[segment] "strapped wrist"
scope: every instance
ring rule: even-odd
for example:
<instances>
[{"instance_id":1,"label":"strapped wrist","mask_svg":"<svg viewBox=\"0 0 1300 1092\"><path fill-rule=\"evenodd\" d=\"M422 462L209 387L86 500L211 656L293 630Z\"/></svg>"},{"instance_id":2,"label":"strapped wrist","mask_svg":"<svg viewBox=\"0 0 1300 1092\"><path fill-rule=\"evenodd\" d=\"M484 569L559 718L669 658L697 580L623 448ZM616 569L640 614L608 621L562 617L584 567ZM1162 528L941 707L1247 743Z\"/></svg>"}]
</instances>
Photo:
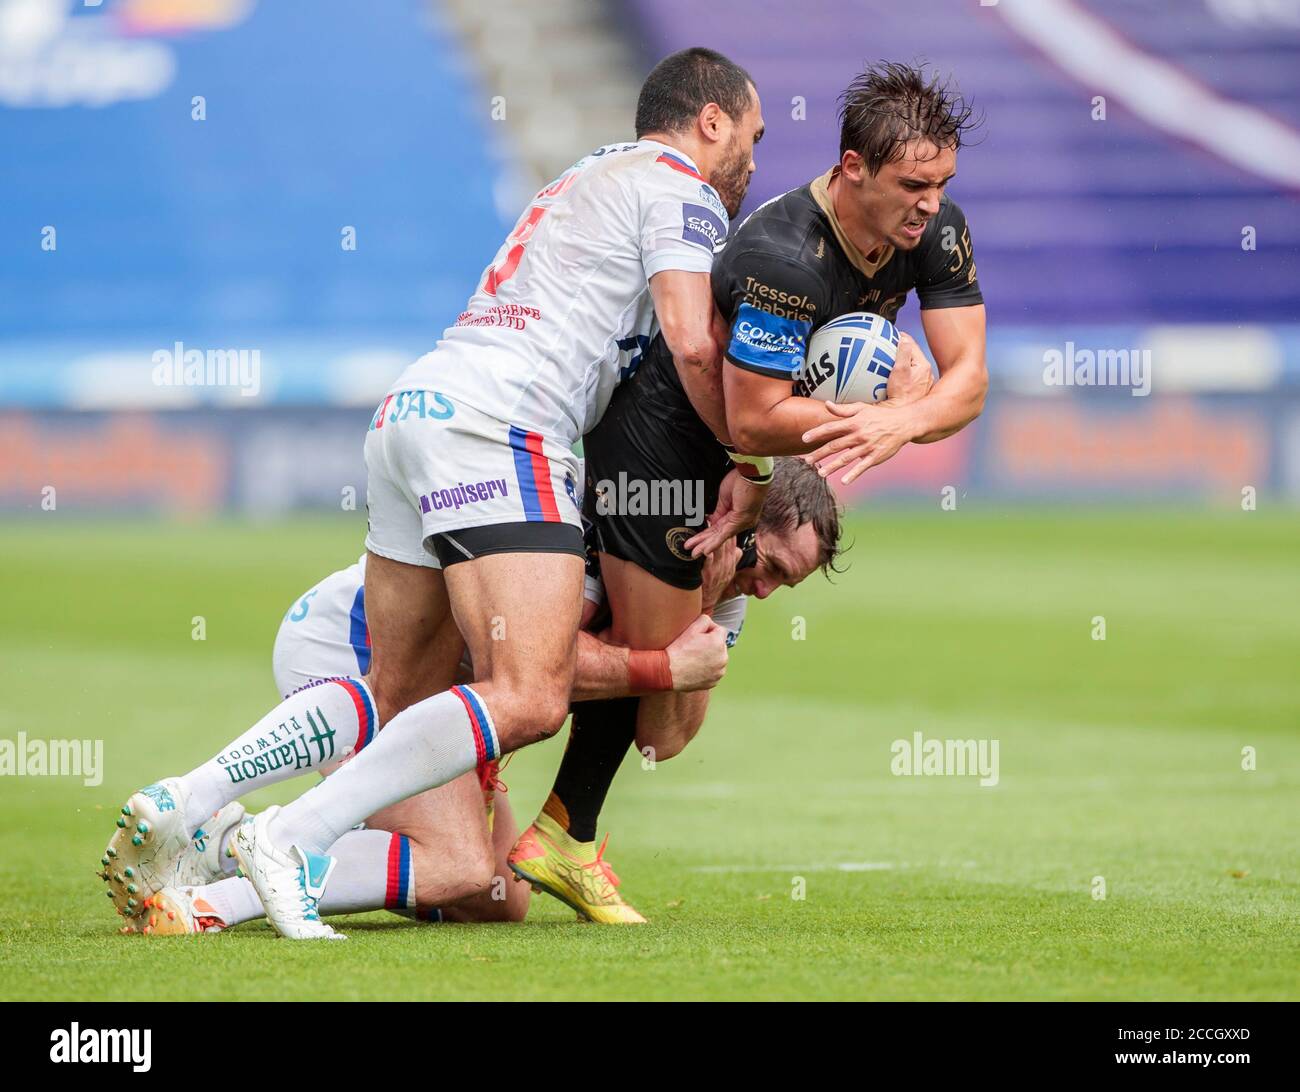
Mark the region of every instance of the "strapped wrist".
<instances>
[{"instance_id":1,"label":"strapped wrist","mask_svg":"<svg viewBox=\"0 0 1300 1092\"><path fill-rule=\"evenodd\" d=\"M775 460L770 456L759 456L740 454L732 445L724 444L730 458L745 478L755 485L767 485L771 483L774 474Z\"/></svg>"},{"instance_id":2,"label":"strapped wrist","mask_svg":"<svg viewBox=\"0 0 1300 1092\"><path fill-rule=\"evenodd\" d=\"M668 654L666 650L641 650L629 649L628 660L628 672L629 688L632 692L651 691L668 691L673 689L673 682Z\"/></svg>"}]
</instances>

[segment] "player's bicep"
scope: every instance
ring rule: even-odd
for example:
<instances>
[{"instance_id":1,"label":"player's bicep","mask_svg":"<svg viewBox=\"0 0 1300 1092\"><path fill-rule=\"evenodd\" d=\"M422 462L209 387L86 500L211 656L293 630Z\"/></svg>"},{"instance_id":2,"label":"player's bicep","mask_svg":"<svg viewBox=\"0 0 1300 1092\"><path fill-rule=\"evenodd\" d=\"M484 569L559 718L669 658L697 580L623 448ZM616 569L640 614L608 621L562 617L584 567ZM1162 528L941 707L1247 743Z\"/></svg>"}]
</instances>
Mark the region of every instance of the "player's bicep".
<instances>
[{"instance_id":1,"label":"player's bicep","mask_svg":"<svg viewBox=\"0 0 1300 1092\"><path fill-rule=\"evenodd\" d=\"M982 303L974 306L952 307L922 310L921 317L927 343L941 377L962 360L976 361L982 369L985 358L986 326L986 309Z\"/></svg>"}]
</instances>

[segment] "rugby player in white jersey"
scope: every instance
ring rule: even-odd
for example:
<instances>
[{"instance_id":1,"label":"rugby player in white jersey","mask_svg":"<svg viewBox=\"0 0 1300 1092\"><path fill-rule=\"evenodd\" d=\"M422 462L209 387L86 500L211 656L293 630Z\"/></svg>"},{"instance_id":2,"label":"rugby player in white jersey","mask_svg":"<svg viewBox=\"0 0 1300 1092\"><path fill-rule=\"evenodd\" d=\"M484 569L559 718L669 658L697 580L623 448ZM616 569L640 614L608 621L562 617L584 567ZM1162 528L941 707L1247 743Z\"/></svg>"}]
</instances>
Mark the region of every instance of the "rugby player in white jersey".
<instances>
[{"instance_id":1,"label":"rugby player in white jersey","mask_svg":"<svg viewBox=\"0 0 1300 1092\"><path fill-rule=\"evenodd\" d=\"M416 796L368 819L364 828L346 832L329 850L337 865L317 909L322 916L387 909L425 921L487 922L522 921L528 906L529 885L503 881L512 873L506 857L520 836L507 797L498 792L496 762L485 769ZM721 678L728 649L739 639L749 597L763 599L783 584L799 583L819 565L828 570L838 550L837 504L827 485L805 463L781 459L757 529L743 548L732 541L713 555L704 568L704 596L707 613L667 648L672 686L679 690L706 690ZM326 578L297 599L281 621L272 657L276 687L284 695L353 672L366 673L371 649L365 622L364 558ZM178 862L174 880L153 896L142 897L143 914L122 930L156 936L217 932L263 916L262 905L249 881L234 876L229 843L244 810L234 801L206 823ZM553 800L563 799L575 824L589 808L593 825L601 802L586 784L595 742L602 762L620 763L630 741L578 739L583 707L600 700L628 699L645 692L635 651L607 643L609 619L593 541L590 537L573 696L575 719ZM618 878L600 853L572 888L536 879L587 919L604 922L630 920L631 909L617 897ZM654 746L657 759L670 759L698 730L698 720L674 722L644 724L641 745ZM240 775L255 768L255 753L228 757L226 766ZM472 665L462 664L461 677L472 677Z\"/></svg>"},{"instance_id":2,"label":"rugby player in white jersey","mask_svg":"<svg viewBox=\"0 0 1300 1092\"><path fill-rule=\"evenodd\" d=\"M368 514L366 600L372 643L370 673L293 695L223 750L224 755L251 744L266 761L261 784L315 768L341 751L358 752L346 765L284 808L272 808L240 825L235 849L277 932L294 939L339 939L316 910L334 863L325 851L359 821L559 730L569 706L580 612L583 553L572 446L601 416L619 378L633 371L656 326L688 385L710 349L712 255L745 195L763 125L757 91L745 71L714 51L693 48L664 59L648 77L639 96L635 141L599 148L538 193L485 272L466 309L433 350L402 373L375 414L366 440ZM115 905L129 916L161 885L197 828L226 802L231 789L218 757L189 774L151 784L129 798L106 856L134 873L133 883L109 882ZM453 686L463 636L476 669L473 686Z\"/></svg>"}]
</instances>

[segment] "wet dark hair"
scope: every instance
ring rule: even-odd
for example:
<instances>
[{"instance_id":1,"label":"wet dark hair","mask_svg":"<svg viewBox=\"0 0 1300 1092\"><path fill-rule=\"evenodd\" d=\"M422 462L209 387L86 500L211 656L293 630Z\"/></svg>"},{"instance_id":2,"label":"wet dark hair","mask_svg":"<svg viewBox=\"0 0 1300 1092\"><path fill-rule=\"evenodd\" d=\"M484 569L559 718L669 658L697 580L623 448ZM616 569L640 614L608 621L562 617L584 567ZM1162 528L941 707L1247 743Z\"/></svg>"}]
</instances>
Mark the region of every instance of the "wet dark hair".
<instances>
[{"instance_id":1,"label":"wet dark hair","mask_svg":"<svg viewBox=\"0 0 1300 1092\"><path fill-rule=\"evenodd\" d=\"M841 124L840 155L851 150L862 156L869 174L875 176L884 165L902 157L906 144L912 140L927 139L942 148L960 149L965 133L981 124L982 119L973 119L973 109L950 82L936 75L927 75L923 68L890 62L880 62L869 67L849 84L839 99L839 116Z\"/></svg>"},{"instance_id":2,"label":"wet dark hair","mask_svg":"<svg viewBox=\"0 0 1300 1092\"><path fill-rule=\"evenodd\" d=\"M671 54L656 65L641 87L636 110L635 127L637 138L652 132L679 132L690 127L701 110L710 103L715 103L734 120L739 120L753 101L752 80L745 70L720 53L703 47L693 47Z\"/></svg>"},{"instance_id":3,"label":"wet dark hair","mask_svg":"<svg viewBox=\"0 0 1300 1092\"><path fill-rule=\"evenodd\" d=\"M827 480L822 478L813 467L799 457L776 457L773 481L767 492L756 529L768 533L788 533L807 523L813 524L819 548L819 566L825 576L840 571L834 564L840 555L840 510L838 502Z\"/></svg>"}]
</instances>

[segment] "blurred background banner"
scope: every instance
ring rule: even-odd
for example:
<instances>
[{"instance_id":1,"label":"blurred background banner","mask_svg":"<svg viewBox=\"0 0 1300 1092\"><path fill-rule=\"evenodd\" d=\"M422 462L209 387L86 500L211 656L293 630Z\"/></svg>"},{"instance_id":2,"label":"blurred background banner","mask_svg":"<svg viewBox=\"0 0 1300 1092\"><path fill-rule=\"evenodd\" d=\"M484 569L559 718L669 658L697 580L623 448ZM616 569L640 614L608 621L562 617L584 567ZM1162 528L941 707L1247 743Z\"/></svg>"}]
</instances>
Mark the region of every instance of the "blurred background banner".
<instances>
[{"instance_id":1,"label":"blurred background banner","mask_svg":"<svg viewBox=\"0 0 1300 1092\"><path fill-rule=\"evenodd\" d=\"M850 493L935 497L944 489L1012 501L1241 503L1243 488L1294 505L1300 494L1300 0L936 0L911 6L865 0L769 2L394 0L368 6L334 0L0 0L0 249L0 509L37 512L47 483L75 510L268 513L365 501L361 446L370 415L393 377L452 323L531 191L595 146L631 137L636 88L656 59L689 44L716 47L747 67L758 82L768 126L746 210L823 172L838 159L837 94L868 61L924 60L953 77L986 121L961 156L950 192L967 213L989 315L991 392L984 416L950 441L906 450ZM921 333L914 301L899 315L902 327Z\"/></svg>"}]
</instances>

